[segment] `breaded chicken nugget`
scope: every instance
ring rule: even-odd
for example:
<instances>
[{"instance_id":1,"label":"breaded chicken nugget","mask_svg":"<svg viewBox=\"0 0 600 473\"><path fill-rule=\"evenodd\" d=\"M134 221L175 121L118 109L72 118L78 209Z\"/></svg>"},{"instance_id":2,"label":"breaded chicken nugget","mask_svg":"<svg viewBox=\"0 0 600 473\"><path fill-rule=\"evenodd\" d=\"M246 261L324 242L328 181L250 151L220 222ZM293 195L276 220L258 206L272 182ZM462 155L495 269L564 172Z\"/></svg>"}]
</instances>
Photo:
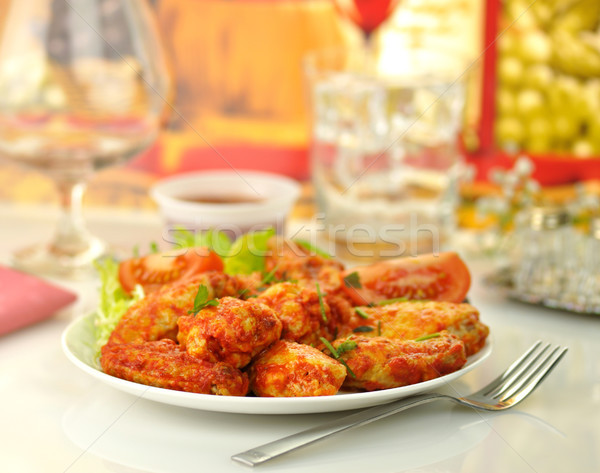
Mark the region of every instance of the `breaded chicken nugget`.
<instances>
[{"instance_id":1,"label":"breaded chicken nugget","mask_svg":"<svg viewBox=\"0 0 600 473\"><path fill-rule=\"evenodd\" d=\"M126 343L158 340L164 338L176 340L177 332L177 321L180 316L185 315L193 308L196 294L200 285L204 285L208 290L209 299L227 296L235 296L244 290L244 280L219 272L206 272L185 280L164 286L156 292L151 293L133 305L129 309L123 316L113 331L107 344Z\"/></svg>"},{"instance_id":2,"label":"breaded chicken nugget","mask_svg":"<svg viewBox=\"0 0 600 473\"><path fill-rule=\"evenodd\" d=\"M342 283L342 274L344 267L342 263L334 259L317 254L312 254L304 248L292 241L283 239L279 237L273 237L269 242L269 253L265 259L265 268L267 272L273 272L276 280L285 281L293 281L303 286L312 288L318 281L324 293L331 293L341 289Z\"/></svg>"},{"instance_id":3,"label":"breaded chicken nugget","mask_svg":"<svg viewBox=\"0 0 600 473\"><path fill-rule=\"evenodd\" d=\"M257 300L272 308L282 323L282 329L281 338L307 344L316 343L321 335L328 339L332 339L333 335L331 331L331 312L329 306L323 296L320 301L316 287L311 288L303 287L297 284L289 282L283 282L271 286L258 296Z\"/></svg>"},{"instance_id":4,"label":"breaded chicken nugget","mask_svg":"<svg viewBox=\"0 0 600 473\"><path fill-rule=\"evenodd\" d=\"M270 397L296 397L332 395L337 393L346 376L346 369L342 364L313 347L306 345L284 340L280 340L259 355L253 362L249 371L251 389L257 396Z\"/></svg>"},{"instance_id":5,"label":"breaded chicken nugget","mask_svg":"<svg viewBox=\"0 0 600 473\"><path fill-rule=\"evenodd\" d=\"M101 365L104 372L110 375L130 381L152 386L175 390L206 394L237 396L245 396L248 391L248 379L246 374L225 363L213 363L195 358L189 355L173 341L166 340L138 343L105 345L101 351Z\"/></svg>"},{"instance_id":6,"label":"breaded chicken nugget","mask_svg":"<svg viewBox=\"0 0 600 473\"><path fill-rule=\"evenodd\" d=\"M179 342L191 356L213 362L223 361L237 368L242 368L248 364L255 355L279 339L282 331L282 323L271 308L254 299L245 301L229 297L225 297L218 300L218 305L206 307L201 310L194 316L189 315L178 318L179 333L177 337Z\"/></svg>"},{"instance_id":7,"label":"breaded chicken nugget","mask_svg":"<svg viewBox=\"0 0 600 473\"><path fill-rule=\"evenodd\" d=\"M404 301L382 306L368 307L359 308L352 316L350 320L340 331L340 338L358 332L365 336L380 336L392 339L411 340L430 334L446 330L456 335L464 342L467 356L474 354L482 348L489 333L489 328L479 320L479 311L470 304L460 303L429 301Z\"/></svg>"},{"instance_id":8,"label":"breaded chicken nugget","mask_svg":"<svg viewBox=\"0 0 600 473\"><path fill-rule=\"evenodd\" d=\"M447 332L441 332L437 337L421 341L397 340L381 337L366 337L353 335L345 339L338 339L332 343L335 349L340 349L340 359L344 361L349 369L344 385L347 388L370 391L393 388L417 383L433 379L460 369L467 362L464 345L459 338Z\"/></svg>"}]
</instances>

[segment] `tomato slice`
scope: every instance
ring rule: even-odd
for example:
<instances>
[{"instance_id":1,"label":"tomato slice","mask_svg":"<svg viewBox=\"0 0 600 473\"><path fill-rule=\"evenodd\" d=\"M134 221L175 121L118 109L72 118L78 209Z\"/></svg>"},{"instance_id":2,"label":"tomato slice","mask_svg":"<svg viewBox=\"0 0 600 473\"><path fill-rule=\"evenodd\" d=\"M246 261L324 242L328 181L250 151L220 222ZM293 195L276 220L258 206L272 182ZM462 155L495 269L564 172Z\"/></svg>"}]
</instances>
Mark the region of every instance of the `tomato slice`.
<instances>
[{"instance_id":1,"label":"tomato slice","mask_svg":"<svg viewBox=\"0 0 600 473\"><path fill-rule=\"evenodd\" d=\"M217 254L203 247L196 247L182 250L150 254L143 257L126 260L119 264L119 279L122 287L127 293L131 293L137 284L141 285L146 293L153 292L165 284L185 279L200 273L212 270L223 271L223 261Z\"/></svg>"},{"instance_id":2,"label":"tomato slice","mask_svg":"<svg viewBox=\"0 0 600 473\"><path fill-rule=\"evenodd\" d=\"M378 303L385 300L399 298L457 302L463 301L470 287L470 274L466 265L456 253L447 252L436 255L432 254L400 258L380 262L365 266L348 269L343 274L345 291L357 305L364 305ZM358 274L358 278L354 275L350 276L354 272Z\"/></svg>"}]
</instances>

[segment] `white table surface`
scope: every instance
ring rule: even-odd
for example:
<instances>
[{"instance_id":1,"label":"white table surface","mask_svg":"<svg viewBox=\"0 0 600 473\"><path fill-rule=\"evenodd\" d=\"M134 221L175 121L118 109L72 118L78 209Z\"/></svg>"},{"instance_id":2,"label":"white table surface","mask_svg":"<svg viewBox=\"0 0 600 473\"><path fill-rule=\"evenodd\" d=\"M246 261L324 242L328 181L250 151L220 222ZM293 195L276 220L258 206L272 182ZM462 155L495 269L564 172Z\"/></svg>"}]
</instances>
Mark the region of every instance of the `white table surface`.
<instances>
[{"instance_id":1,"label":"white table surface","mask_svg":"<svg viewBox=\"0 0 600 473\"><path fill-rule=\"evenodd\" d=\"M600 316L580 315L512 302L482 284L481 277L490 265L475 261L470 263L474 281L469 296L492 331L494 343L493 354L480 366L448 388L466 394L491 380L534 341L541 339L570 347L567 356L552 374L525 402L508 412L491 414L442 402L425 405L339 435L256 468L260 472L392 472L539 473L562 472L592 473L600 471ZM90 311L96 302L94 283L64 283L80 293L80 300L72 307L43 322L0 337L0 471L13 473L188 472L243 472L251 470L230 460L231 455L347 413L271 416L222 414L169 406L120 392L85 374L67 360L60 346L61 334L71 319ZM161 223L157 215L94 211L87 214L91 230L124 249L161 240ZM6 261L12 250L51 235L55 213L46 209L5 206L0 206L0 261Z\"/></svg>"}]
</instances>

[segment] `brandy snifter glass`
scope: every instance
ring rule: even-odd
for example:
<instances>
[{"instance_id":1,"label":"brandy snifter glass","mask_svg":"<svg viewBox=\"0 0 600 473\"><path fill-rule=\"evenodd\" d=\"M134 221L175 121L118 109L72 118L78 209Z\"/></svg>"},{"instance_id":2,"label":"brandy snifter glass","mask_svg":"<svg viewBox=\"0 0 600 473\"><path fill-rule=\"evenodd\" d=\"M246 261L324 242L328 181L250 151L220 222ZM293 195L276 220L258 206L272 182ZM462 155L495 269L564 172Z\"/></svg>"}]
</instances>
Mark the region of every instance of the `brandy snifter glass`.
<instances>
[{"instance_id":1,"label":"brandy snifter glass","mask_svg":"<svg viewBox=\"0 0 600 473\"><path fill-rule=\"evenodd\" d=\"M82 198L88 178L97 170L127 161L151 146L157 137L170 88L169 76L151 6L144 0L0 0L2 5L0 17L0 158L30 167L52 178L59 194L62 212L54 237L50 242L17 252L14 256L14 265L31 272L70 277L89 271L92 261L105 253L107 245L87 231L81 214Z\"/></svg>"}]
</instances>

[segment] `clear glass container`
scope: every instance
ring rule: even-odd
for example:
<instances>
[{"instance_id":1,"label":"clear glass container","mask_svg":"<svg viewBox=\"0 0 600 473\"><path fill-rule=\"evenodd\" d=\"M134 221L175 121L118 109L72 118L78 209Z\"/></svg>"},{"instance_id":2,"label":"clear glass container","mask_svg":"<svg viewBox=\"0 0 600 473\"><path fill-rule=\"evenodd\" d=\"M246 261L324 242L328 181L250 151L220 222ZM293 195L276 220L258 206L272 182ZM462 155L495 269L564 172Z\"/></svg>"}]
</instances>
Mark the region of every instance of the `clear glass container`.
<instances>
[{"instance_id":1,"label":"clear glass container","mask_svg":"<svg viewBox=\"0 0 600 473\"><path fill-rule=\"evenodd\" d=\"M323 50L307 56L305 63L305 72L310 91L312 119L311 165L318 211L323 217L327 237L337 245L344 258L370 257L375 259L438 251L447 246L455 228L455 209L457 201L457 183L464 170L457 142L464 109L464 83L456 78L456 68L461 69L451 53L414 48L398 50L396 60L405 69L390 71L380 51L356 48Z\"/></svg>"},{"instance_id":2,"label":"clear glass container","mask_svg":"<svg viewBox=\"0 0 600 473\"><path fill-rule=\"evenodd\" d=\"M566 276L570 271L571 264L567 255L569 242L572 236L572 230L570 226L570 216L565 208L550 206L540 206L531 208L523 222L524 228L517 229L518 239L519 257L513 279L514 288L523 298L529 298L534 302L543 301L550 303L560 297Z\"/></svg>"},{"instance_id":3,"label":"clear glass container","mask_svg":"<svg viewBox=\"0 0 600 473\"><path fill-rule=\"evenodd\" d=\"M577 300L580 310L588 312L600 313L600 217L597 216L591 220L590 227L590 232L586 242L583 261L579 271Z\"/></svg>"}]
</instances>

